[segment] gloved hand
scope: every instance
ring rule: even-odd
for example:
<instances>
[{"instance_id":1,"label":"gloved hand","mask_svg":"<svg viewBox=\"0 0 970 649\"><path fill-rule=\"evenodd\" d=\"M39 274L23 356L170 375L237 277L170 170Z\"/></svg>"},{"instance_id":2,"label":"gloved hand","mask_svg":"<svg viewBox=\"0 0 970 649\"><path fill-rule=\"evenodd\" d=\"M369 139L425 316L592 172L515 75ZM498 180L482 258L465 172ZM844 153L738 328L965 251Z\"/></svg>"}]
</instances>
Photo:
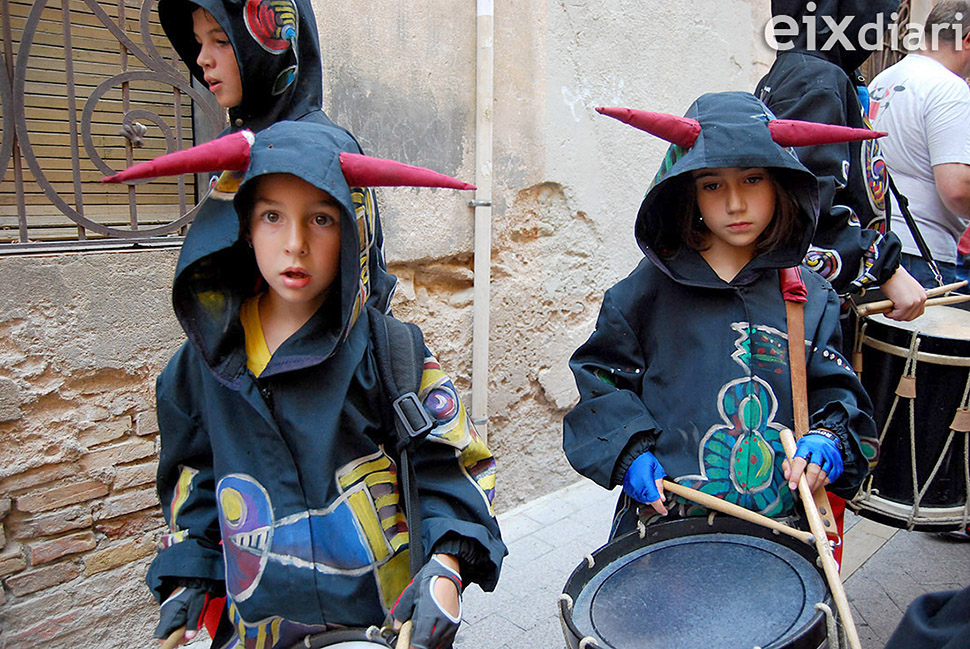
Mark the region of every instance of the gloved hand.
<instances>
[{"instance_id":1,"label":"gloved hand","mask_svg":"<svg viewBox=\"0 0 970 649\"><path fill-rule=\"evenodd\" d=\"M664 500L662 481L667 474L655 456L651 452L646 451L636 458L624 474L623 489L626 494L638 502L649 504L661 514L666 516L667 510L663 504Z\"/></svg>"},{"instance_id":2,"label":"gloved hand","mask_svg":"<svg viewBox=\"0 0 970 649\"><path fill-rule=\"evenodd\" d=\"M211 595L204 589L194 587L178 586L161 605L160 612L160 620L152 637L165 640L178 628L185 626L185 640L190 640L197 634Z\"/></svg>"},{"instance_id":3,"label":"gloved hand","mask_svg":"<svg viewBox=\"0 0 970 649\"><path fill-rule=\"evenodd\" d=\"M418 649L441 649L451 647L461 621L461 582L460 575L440 561L436 555L421 569L401 594L389 613L394 619L402 623L410 619L412 623L412 632L410 644ZM458 594L458 611L456 617L449 613L435 595L435 583L441 579L447 579L454 583Z\"/></svg>"},{"instance_id":4,"label":"gloved hand","mask_svg":"<svg viewBox=\"0 0 970 649\"><path fill-rule=\"evenodd\" d=\"M790 468L785 471L791 490L796 490L799 477L804 472L813 491L820 483L833 482L842 474L844 468L840 444L834 434L810 431L797 441L795 457ZM811 465L816 465L818 469L812 469Z\"/></svg>"}]
</instances>

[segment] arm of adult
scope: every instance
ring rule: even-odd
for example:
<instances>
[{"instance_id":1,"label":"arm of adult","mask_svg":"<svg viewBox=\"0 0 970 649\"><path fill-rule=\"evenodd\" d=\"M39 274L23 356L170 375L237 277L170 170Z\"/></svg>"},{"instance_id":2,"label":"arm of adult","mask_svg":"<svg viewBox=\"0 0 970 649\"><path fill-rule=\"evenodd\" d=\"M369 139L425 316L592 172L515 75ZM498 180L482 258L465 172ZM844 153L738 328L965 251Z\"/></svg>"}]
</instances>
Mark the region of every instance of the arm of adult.
<instances>
[{"instance_id":1,"label":"arm of adult","mask_svg":"<svg viewBox=\"0 0 970 649\"><path fill-rule=\"evenodd\" d=\"M970 165L961 163L944 163L933 166L934 179L938 193L944 205L953 213L963 218L970 218Z\"/></svg>"}]
</instances>

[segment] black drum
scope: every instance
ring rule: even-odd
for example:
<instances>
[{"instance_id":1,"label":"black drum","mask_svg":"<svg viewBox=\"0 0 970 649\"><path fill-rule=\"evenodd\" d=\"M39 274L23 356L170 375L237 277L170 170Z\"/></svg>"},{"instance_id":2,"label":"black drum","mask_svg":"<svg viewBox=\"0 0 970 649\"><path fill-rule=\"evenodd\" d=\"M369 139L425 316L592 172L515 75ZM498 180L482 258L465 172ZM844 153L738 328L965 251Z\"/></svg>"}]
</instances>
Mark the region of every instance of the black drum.
<instances>
[{"instance_id":1,"label":"black drum","mask_svg":"<svg viewBox=\"0 0 970 649\"><path fill-rule=\"evenodd\" d=\"M829 648L825 607L831 611L833 629L835 610L823 572L815 565L815 547L739 519L722 515L710 523L707 518L682 519L646 526L642 539L637 531L619 537L591 554L569 577L559 604L563 632L570 649L740 649ZM839 641L833 637L833 649Z\"/></svg>"},{"instance_id":2,"label":"black drum","mask_svg":"<svg viewBox=\"0 0 970 649\"><path fill-rule=\"evenodd\" d=\"M865 517L900 528L933 531L966 528L970 515L967 497L970 474L968 455L970 368L970 313L953 307L933 306L913 322L895 322L881 315L864 317L860 335L862 350L861 380L872 400L880 443L870 445L875 468L850 506Z\"/></svg>"}]
</instances>

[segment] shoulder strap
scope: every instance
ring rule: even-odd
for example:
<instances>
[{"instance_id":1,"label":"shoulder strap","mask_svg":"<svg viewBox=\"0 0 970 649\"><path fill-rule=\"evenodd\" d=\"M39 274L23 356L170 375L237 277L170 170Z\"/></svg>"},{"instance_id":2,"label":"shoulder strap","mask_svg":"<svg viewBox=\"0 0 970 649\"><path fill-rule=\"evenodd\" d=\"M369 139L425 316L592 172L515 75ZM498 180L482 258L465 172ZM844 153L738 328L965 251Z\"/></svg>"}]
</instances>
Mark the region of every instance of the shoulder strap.
<instances>
[{"instance_id":1,"label":"shoulder strap","mask_svg":"<svg viewBox=\"0 0 970 649\"><path fill-rule=\"evenodd\" d=\"M805 346L804 305L807 301L807 290L801 276L801 267L793 267L779 270L782 292L786 307L789 364L792 390L794 423L794 439L798 439L809 431L809 420L807 386L807 368ZM826 529L837 535L835 522L825 489L819 488L813 494L818 509Z\"/></svg>"},{"instance_id":2,"label":"shoulder strap","mask_svg":"<svg viewBox=\"0 0 970 649\"><path fill-rule=\"evenodd\" d=\"M400 321L369 305L368 312L371 338L381 384L390 402L396 433L395 447L400 459L401 490L409 535L409 548L410 568L412 577L419 571L425 560L422 544L420 503L410 453L415 443L421 440L433 428L433 422L417 396L423 372L425 350L422 332L416 325Z\"/></svg>"}]
</instances>

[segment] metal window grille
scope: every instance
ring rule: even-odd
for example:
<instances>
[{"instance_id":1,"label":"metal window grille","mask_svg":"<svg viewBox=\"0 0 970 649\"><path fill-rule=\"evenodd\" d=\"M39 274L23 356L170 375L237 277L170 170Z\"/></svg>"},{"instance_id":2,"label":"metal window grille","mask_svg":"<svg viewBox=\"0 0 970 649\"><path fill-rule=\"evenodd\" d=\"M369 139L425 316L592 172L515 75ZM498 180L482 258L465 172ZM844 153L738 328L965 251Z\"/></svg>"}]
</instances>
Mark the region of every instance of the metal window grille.
<instances>
[{"instance_id":1,"label":"metal window grille","mask_svg":"<svg viewBox=\"0 0 970 649\"><path fill-rule=\"evenodd\" d=\"M159 25L154 0L0 0L0 35L2 39L0 89L0 254L71 249L177 245L198 208L199 179L183 177L126 185L103 185L100 177L141 161L209 139L223 128L225 115L206 90L194 87Z\"/></svg>"}]
</instances>

